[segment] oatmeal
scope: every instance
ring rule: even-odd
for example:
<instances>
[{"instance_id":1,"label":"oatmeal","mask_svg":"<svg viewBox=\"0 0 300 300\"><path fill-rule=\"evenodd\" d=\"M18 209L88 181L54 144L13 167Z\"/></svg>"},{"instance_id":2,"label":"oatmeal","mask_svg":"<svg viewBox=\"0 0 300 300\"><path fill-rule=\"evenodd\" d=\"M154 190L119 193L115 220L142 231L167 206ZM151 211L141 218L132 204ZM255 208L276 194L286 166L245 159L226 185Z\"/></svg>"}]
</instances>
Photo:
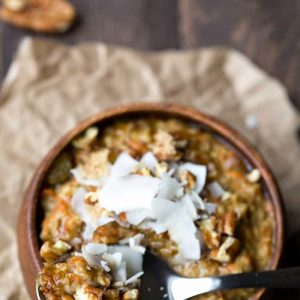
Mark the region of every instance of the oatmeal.
<instances>
[{"instance_id":1,"label":"oatmeal","mask_svg":"<svg viewBox=\"0 0 300 300\"><path fill-rule=\"evenodd\" d=\"M177 120L165 120L150 118L115 122L103 129L92 127L72 141L67 152L61 155L50 170L40 196L44 214L40 237L43 242L40 252L45 262L44 268L37 280L46 299L138 299L140 282L143 278L142 261L146 248L166 260L175 271L184 276L197 277L228 274L267 269L272 255L273 215L271 203L265 198L260 181L260 172L255 169L249 170L241 159L234 151L223 144L211 133ZM248 299L254 294L255 290L234 290L199 296L194 299ZM54 263L57 259L69 252L70 256L64 263Z\"/></svg>"}]
</instances>

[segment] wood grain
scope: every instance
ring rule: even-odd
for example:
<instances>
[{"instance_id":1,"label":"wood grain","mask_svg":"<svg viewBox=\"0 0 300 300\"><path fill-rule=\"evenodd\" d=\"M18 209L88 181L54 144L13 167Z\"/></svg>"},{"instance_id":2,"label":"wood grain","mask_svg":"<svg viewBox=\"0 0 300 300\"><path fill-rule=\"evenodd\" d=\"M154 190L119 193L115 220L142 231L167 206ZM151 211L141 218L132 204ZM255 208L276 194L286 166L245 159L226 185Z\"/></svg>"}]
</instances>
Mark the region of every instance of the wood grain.
<instances>
[{"instance_id":1,"label":"wood grain","mask_svg":"<svg viewBox=\"0 0 300 300\"><path fill-rule=\"evenodd\" d=\"M74 44L81 41L100 41L105 43L122 45L142 49L157 50L173 48L191 48L213 46L222 46L235 48L246 54L263 69L279 79L287 86L289 94L294 103L300 108L300 86L297 82L300 75L300 0L294 0L285 1L279 0L162 0L128 0L124 1L116 0L73 0L80 16L80 21L71 32L61 36L57 35L47 36L20 30L0 22L0 81L3 79L14 54L20 39L26 35L53 38L69 44Z\"/></svg>"},{"instance_id":2,"label":"wood grain","mask_svg":"<svg viewBox=\"0 0 300 300\"><path fill-rule=\"evenodd\" d=\"M70 44L74 44L83 41L99 41L110 44L114 44L133 47L141 49L159 50L169 48L178 48L179 46L177 19L177 9L176 0L165 0L161 1L145 0L128 0L124 1L116 0L89 0L87 1L77 0L72 1L78 10L79 18L78 24L68 33L61 35L45 35L34 33L10 26L1 22L0 27L0 54L0 80L3 79L21 38L27 35L36 37L51 38Z\"/></svg>"},{"instance_id":3,"label":"wood grain","mask_svg":"<svg viewBox=\"0 0 300 300\"><path fill-rule=\"evenodd\" d=\"M180 32L181 48L188 48L210 46L216 46L214 45L236 48L248 56L263 69L279 79L287 86L290 96L300 108L300 85L297 84L300 72L300 0L294 0L285 1L279 0L229 0L225 1L209 0L182 0L180 3Z\"/></svg>"}]
</instances>

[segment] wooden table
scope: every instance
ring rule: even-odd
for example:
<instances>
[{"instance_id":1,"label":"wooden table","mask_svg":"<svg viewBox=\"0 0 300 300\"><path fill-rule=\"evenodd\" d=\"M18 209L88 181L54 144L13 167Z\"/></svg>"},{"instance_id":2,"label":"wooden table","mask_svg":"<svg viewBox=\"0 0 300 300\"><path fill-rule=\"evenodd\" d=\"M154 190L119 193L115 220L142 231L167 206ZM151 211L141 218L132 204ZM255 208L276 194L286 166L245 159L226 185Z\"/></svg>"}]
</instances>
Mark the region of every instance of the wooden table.
<instances>
[{"instance_id":1,"label":"wooden table","mask_svg":"<svg viewBox=\"0 0 300 300\"><path fill-rule=\"evenodd\" d=\"M300 108L300 86L299 82L300 72L300 0L157 0L73 0L78 9L82 21L70 32L62 36L49 36L53 38L71 44L88 40L128 46L142 49L159 50L172 48L183 49L212 46L216 45L235 48L246 54L257 64L265 70L279 79L287 86L291 98ZM3 79L20 39L26 35L43 36L16 29L1 22L0 31L0 79Z\"/></svg>"}]
</instances>

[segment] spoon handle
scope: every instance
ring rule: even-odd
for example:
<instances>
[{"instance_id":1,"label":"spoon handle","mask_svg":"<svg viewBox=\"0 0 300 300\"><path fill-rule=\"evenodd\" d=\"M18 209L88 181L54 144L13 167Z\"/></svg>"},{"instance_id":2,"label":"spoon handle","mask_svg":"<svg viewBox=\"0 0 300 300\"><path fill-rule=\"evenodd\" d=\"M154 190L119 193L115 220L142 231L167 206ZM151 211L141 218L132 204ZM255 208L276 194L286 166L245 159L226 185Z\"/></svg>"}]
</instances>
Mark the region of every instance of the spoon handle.
<instances>
[{"instance_id":1,"label":"spoon handle","mask_svg":"<svg viewBox=\"0 0 300 300\"><path fill-rule=\"evenodd\" d=\"M175 277L169 281L169 290L171 293L170 299L175 300L184 300L196 295L219 290L242 288L268 288L272 289L279 288L300 288L300 267L293 267L295 268L282 269L271 271L254 272L235 274L216 277L199 278L191 279Z\"/></svg>"},{"instance_id":2,"label":"spoon handle","mask_svg":"<svg viewBox=\"0 0 300 300\"><path fill-rule=\"evenodd\" d=\"M218 289L243 288L268 288L272 289L277 288L300 288L300 267L295 267L293 268L281 269L273 271L267 271L248 273L235 274L222 277L219 277L220 281L220 285Z\"/></svg>"}]
</instances>

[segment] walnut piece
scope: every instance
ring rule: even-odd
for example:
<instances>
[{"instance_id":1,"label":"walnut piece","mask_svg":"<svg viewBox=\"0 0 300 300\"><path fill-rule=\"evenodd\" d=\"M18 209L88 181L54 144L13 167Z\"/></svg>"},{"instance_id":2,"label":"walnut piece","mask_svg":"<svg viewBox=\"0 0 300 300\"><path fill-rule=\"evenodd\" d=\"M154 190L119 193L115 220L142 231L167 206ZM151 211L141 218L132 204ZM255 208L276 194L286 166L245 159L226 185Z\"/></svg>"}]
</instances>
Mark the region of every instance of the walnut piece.
<instances>
[{"instance_id":1,"label":"walnut piece","mask_svg":"<svg viewBox=\"0 0 300 300\"><path fill-rule=\"evenodd\" d=\"M196 178L191 172L184 170L179 173L179 178L183 184L184 186L185 192L191 191L196 185Z\"/></svg>"},{"instance_id":2,"label":"walnut piece","mask_svg":"<svg viewBox=\"0 0 300 300\"><path fill-rule=\"evenodd\" d=\"M42 246L40 250L40 254L43 259L47 262L51 262L57 259L61 256L68 252L72 247L71 245L63 241L59 240L55 242L46 241Z\"/></svg>"},{"instance_id":3,"label":"walnut piece","mask_svg":"<svg viewBox=\"0 0 300 300\"><path fill-rule=\"evenodd\" d=\"M81 287L76 290L76 294L74 296L75 300L97 300L102 299L103 292L101 289L90 286L84 286L86 287Z\"/></svg>"},{"instance_id":4,"label":"walnut piece","mask_svg":"<svg viewBox=\"0 0 300 300\"><path fill-rule=\"evenodd\" d=\"M76 12L74 6L66 0L6 0L0 11L0 15L2 20L15 26L40 32L55 33L64 32L69 29L75 20L76 16Z\"/></svg>"},{"instance_id":5,"label":"walnut piece","mask_svg":"<svg viewBox=\"0 0 300 300\"><path fill-rule=\"evenodd\" d=\"M199 226L201 231L202 237L204 241L206 246L210 249L215 249L219 247L221 242L221 235L216 231L217 225L217 221L215 216L213 216L209 218L200 222L200 226Z\"/></svg>"},{"instance_id":6,"label":"walnut piece","mask_svg":"<svg viewBox=\"0 0 300 300\"><path fill-rule=\"evenodd\" d=\"M248 172L247 179L248 181L252 183L255 183L259 181L261 177L261 174L259 170L257 169L253 169L249 174Z\"/></svg>"},{"instance_id":7,"label":"walnut piece","mask_svg":"<svg viewBox=\"0 0 300 300\"><path fill-rule=\"evenodd\" d=\"M220 220L219 218L218 231L220 233L222 233L231 236L233 236L235 231L236 225L236 220L237 220L235 212L231 211L228 211Z\"/></svg>"},{"instance_id":8,"label":"walnut piece","mask_svg":"<svg viewBox=\"0 0 300 300\"><path fill-rule=\"evenodd\" d=\"M139 297L139 291L137 289L134 289L130 290L124 293L123 298L122 296L122 300L137 300Z\"/></svg>"},{"instance_id":9,"label":"walnut piece","mask_svg":"<svg viewBox=\"0 0 300 300\"><path fill-rule=\"evenodd\" d=\"M227 237L220 247L219 249L215 249L211 251L210 256L211 259L222 263L227 263L232 262L240 248L240 241L235 238L231 237Z\"/></svg>"},{"instance_id":10,"label":"walnut piece","mask_svg":"<svg viewBox=\"0 0 300 300\"><path fill-rule=\"evenodd\" d=\"M91 144L96 138L99 132L98 128L96 127L89 127L84 133L84 134L78 137L72 141L72 145L76 148L81 149L88 149Z\"/></svg>"}]
</instances>

